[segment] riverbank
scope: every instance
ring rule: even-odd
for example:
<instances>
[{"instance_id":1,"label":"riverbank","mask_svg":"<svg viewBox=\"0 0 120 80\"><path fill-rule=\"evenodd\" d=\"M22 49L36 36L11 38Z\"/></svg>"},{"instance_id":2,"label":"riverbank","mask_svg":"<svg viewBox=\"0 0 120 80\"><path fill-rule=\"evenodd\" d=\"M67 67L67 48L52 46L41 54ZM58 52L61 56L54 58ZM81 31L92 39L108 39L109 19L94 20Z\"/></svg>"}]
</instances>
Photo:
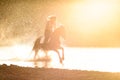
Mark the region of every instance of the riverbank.
<instances>
[{"instance_id":1,"label":"riverbank","mask_svg":"<svg viewBox=\"0 0 120 80\"><path fill-rule=\"evenodd\" d=\"M0 80L120 80L120 73L115 73L105 72L89 71L73 70L60 69L46 68L35 68L27 67L23 67L12 65L8 66L4 64L5 65L0 65Z\"/></svg>"}]
</instances>

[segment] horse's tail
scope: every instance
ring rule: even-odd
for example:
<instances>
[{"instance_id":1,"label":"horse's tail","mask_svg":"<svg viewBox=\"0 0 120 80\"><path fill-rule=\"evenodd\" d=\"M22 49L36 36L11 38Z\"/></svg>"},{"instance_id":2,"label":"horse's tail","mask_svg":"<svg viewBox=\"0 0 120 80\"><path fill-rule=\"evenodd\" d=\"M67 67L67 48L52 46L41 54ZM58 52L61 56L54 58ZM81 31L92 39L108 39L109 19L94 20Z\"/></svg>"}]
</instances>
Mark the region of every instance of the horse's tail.
<instances>
[{"instance_id":1,"label":"horse's tail","mask_svg":"<svg viewBox=\"0 0 120 80\"><path fill-rule=\"evenodd\" d=\"M35 40L34 45L32 49L33 51L40 48L40 42L42 37L39 37Z\"/></svg>"}]
</instances>

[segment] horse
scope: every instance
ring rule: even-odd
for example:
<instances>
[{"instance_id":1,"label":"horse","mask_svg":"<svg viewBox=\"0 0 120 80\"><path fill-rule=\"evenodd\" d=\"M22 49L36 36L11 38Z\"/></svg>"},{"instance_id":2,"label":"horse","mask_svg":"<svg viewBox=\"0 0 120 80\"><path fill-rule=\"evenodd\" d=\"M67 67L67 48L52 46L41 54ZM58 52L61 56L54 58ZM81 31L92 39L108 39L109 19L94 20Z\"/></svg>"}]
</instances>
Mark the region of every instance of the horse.
<instances>
[{"instance_id":1,"label":"horse","mask_svg":"<svg viewBox=\"0 0 120 80\"><path fill-rule=\"evenodd\" d=\"M65 30L63 26L58 26L60 27L56 28L50 37L49 41L47 42L49 43L44 43L44 40L41 44L41 42L43 38L43 36L41 36L36 39L32 50L35 51L34 59L35 61L38 54L38 51L41 50L43 50L46 54L48 51L52 51L51 50L56 52L58 55L60 63L62 64L64 59L64 49L61 45L61 40L60 42L61 36L64 40L65 38ZM59 49L62 50L62 58L60 55Z\"/></svg>"}]
</instances>

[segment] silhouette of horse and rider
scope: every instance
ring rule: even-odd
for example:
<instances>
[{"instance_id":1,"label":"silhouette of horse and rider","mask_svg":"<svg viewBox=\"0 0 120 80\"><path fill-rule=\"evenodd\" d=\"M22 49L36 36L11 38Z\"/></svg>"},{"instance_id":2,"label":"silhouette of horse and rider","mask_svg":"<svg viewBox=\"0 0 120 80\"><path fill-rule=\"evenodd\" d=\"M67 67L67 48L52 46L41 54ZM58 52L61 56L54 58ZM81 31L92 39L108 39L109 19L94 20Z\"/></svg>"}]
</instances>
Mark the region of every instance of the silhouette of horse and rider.
<instances>
[{"instance_id":1,"label":"silhouette of horse and rider","mask_svg":"<svg viewBox=\"0 0 120 80\"><path fill-rule=\"evenodd\" d=\"M60 63L63 63L64 57L64 49L61 45L61 36L64 40L65 38L65 30L63 25L56 26L56 16L49 16L48 19L45 30L44 35L45 36L41 36L38 38L36 40L33 47L33 51L35 51L34 60L35 60L38 54L38 51L41 50L42 50L46 53L51 50L55 51L58 55ZM63 50L62 51L62 58L60 55L59 49ZM44 41L42 43L42 41L44 37Z\"/></svg>"}]
</instances>

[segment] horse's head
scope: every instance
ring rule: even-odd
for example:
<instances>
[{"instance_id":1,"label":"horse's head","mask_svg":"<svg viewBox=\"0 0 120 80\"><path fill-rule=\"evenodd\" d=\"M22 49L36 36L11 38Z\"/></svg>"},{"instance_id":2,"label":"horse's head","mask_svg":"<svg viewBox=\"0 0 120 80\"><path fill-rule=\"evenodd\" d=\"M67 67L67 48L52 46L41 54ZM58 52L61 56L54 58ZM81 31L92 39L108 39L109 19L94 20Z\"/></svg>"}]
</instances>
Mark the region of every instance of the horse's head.
<instances>
[{"instance_id":1,"label":"horse's head","mask_svg":"<svg viewBox=\"0 0 120 80\"><path fill-rule=\"evenodd\" d=\"M59 26L58 29L59 35L65 39L65 29L63 25Z\"/></svg>"}]
</instances>

